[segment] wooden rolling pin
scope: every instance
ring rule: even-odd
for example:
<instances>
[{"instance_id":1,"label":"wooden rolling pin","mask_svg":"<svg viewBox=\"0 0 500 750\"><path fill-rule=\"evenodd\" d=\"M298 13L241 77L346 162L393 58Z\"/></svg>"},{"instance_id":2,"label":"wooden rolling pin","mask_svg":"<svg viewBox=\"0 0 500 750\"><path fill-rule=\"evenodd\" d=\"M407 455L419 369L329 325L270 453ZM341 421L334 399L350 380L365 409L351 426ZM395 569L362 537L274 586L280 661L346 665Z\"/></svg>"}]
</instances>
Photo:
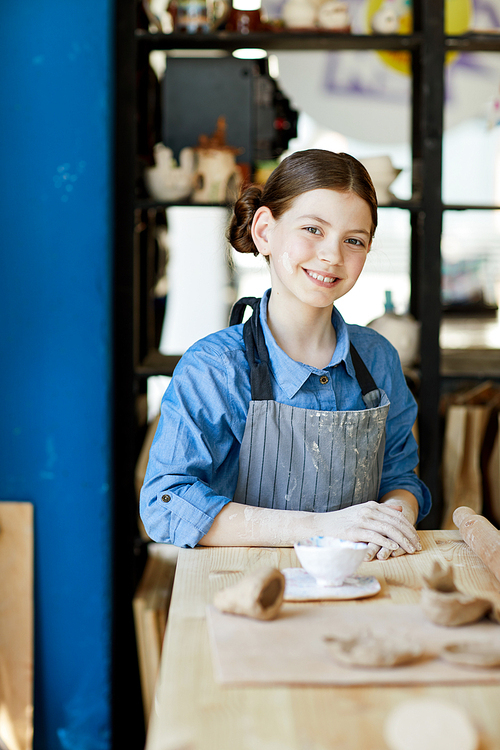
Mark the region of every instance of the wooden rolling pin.
<instances>
[{"instance_id":1,"label":"wooden rolling pin","mask_svg":"<svg viewBox=\"0 0 500 750\"><path fill-rule=\"evenodd\" d=\"M500 582L500 531L495 528L485 517L475 514L469 507L461 506L454 511L453 516L453 521L458 528L464 541L477 555Z\"/></svg>"}]
</instances>

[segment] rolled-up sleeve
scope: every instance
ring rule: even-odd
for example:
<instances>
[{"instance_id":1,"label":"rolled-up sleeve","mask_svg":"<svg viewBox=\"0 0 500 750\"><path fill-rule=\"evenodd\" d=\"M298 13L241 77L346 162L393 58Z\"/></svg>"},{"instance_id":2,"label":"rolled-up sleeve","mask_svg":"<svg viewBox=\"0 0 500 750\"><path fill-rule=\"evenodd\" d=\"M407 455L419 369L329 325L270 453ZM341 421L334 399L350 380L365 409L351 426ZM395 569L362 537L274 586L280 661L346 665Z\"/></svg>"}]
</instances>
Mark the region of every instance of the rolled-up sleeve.
<instances>
[{"instance_id":1,"label":"rolled-up sleeve","mask_svg":"<svg viewBox=\"0 0 500 750\"><path fill-rule=\"evenodd\" d=\"M145 483L141 497L141 514L146 529L150 537L158 542L166 542L182 547L194 547L210 528L214 519L230 498L214 495L210 498L204 493L202 488L196 488L196 482L189 487L194 488L194 500L199 503L202 497L205 507L205 511L198 507L181 494L186 488L181 485L176 493L174 490L162 491L152 497L151 502L146 502L147 488ZM168 483L168 478L166 474L162 483Z\"/></svg>"},{"instance_id":2,"label":"rolled-up sleeve","mask_svg":"<svg viewBox=\"0 0 500 750\"><path fill-rule=\"evenodd\" d=\"M141 517L148 535L157 542L167 542L182 547L194 547L209 530L216 516L232 498L236 486L239 449L246 416L244 399L239 395L235 397L235 381L238 377L238 371L222 351L198 343L183 356L162 399L160 420L150 451L149 460L140 500ZM245 369L242 354L241 369Z\"/></svg>"}]
</instances>

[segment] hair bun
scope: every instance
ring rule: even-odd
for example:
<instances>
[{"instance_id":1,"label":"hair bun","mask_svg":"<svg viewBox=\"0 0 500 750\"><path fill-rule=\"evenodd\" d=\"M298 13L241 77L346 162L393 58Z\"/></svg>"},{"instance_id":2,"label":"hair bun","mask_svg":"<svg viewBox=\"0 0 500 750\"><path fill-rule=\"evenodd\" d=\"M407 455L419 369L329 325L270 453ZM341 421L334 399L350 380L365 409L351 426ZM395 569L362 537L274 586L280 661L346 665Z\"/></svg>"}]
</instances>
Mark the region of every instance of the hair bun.
<instances>
[{"instance_id":1,"label":"hair bun","mask_svg":"<svg viewBox=\"0 0 500 750\"><path fill-rule=\"evenodd\" d=\"M263 189L261 185L255 184L246 184L241 190L234 207L233 216L228 231L228 239L231 245L237 252L246 253L253 253L256 257L259 253L253 241L251 232L253 219L257 209L261 206L261 202Z\"/></svg>"}]
</instances>

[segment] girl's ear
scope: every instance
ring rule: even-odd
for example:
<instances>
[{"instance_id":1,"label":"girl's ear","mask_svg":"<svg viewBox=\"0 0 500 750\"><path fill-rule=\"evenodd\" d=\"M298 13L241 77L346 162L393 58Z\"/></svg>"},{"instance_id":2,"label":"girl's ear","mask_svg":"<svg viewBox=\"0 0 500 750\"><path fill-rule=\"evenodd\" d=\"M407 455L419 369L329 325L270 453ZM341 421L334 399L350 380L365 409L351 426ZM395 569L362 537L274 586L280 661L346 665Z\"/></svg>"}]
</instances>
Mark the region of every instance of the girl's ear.
<instances>
[{"instance_id":1,"label":"girl's ear","mask_svg":"<svg viewBox=\"0 0 500 750\"><path fill-rule=\"evenodd\" d=\"M267 206L261 206L255 213L252 223L252 238L255 245L260 254L266 256L270 254L269 243L270 233L275 222L275 221L270 210Z\"/></svg>"}]
</instances>

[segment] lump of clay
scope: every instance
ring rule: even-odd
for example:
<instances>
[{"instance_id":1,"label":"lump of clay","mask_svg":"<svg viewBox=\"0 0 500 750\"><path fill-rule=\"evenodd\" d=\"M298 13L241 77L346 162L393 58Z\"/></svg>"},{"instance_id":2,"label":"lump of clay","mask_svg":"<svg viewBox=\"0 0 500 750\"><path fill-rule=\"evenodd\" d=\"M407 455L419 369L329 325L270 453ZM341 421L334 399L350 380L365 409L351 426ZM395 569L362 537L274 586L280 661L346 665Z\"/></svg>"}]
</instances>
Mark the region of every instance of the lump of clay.
<instances>
[{"instance_id":1,"label":"lump of clay","mask_svg":"<svg viewBox=\"0 0 500 750\"><path fill-rule=\"evenodd\" d=\"M372 633L358 635L350 639L341 639L334 637L325 637L325 641L330 652L336 660L344 665L364 667L389 667L411 663L415 661L421 657L423 650L419 644L412 644L405 639L387 634L383 635L376 635Z\"/></svg>"},{"instance_id":2,"label":"lump of clay","mask_svg":"<svg viewBox=\"0 0 500 750\"><path fill-rule=\"evenodd\" d=\"M500 666L500 647L494 646L487 642L465 642L448 644L441 649L440 656L447 661L462 666L466 666L482 668L492 668Z\"/></svg>"},{"instance_id":3,"label":"lump of clay","mask_svg":"<svg viewBox=\"0 0 500 750\"><path fill-rule=\"evenodd\" d=\"M454 584L452 567L445 569L436 561L429 576L423 576L424 585L421 594L421 607L427 618L436 624L447 626L458 626L477 621L486 615L491 609L492 605L489 600L472 596L458 590Z\"/></svg>"},{"instance_id":4,"label":"lump of clay","mask_svg":"<svg viewBox=\"0 0 500 750\"><path fill-rule=\"evenodd\" d=\"M242 615L262 620L271 620L277 615L282 603L285 589L285 577L278 569L266 567L253 570L242 578L239 582L216 593L214 600L214 605L223 612Z\"/></svg>"}]
</instances>

